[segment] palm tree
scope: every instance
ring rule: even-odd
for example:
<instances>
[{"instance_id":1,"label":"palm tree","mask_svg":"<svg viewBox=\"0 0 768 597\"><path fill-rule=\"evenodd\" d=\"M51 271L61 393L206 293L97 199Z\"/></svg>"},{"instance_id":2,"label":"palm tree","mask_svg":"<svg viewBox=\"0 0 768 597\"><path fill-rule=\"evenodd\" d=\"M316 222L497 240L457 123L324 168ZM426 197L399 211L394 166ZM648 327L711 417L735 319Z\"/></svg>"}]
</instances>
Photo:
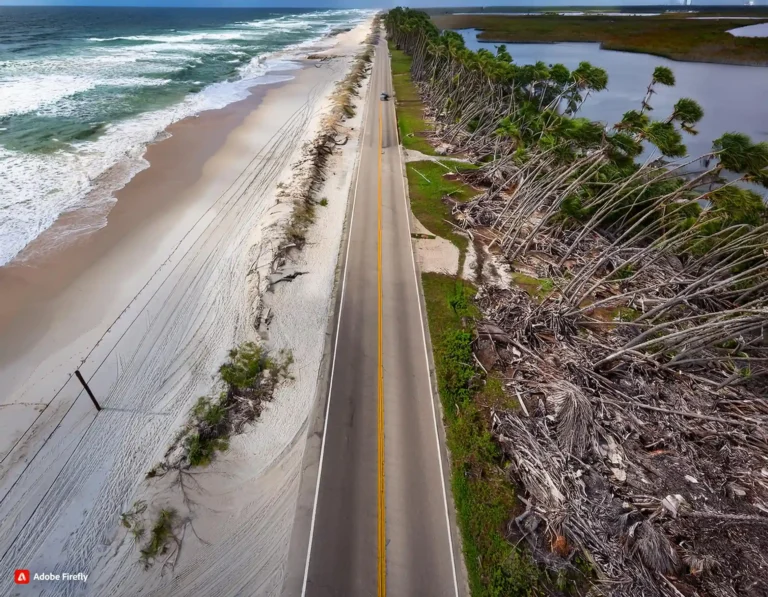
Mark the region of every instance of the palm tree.
<instances>
[{"instance_id":1,"label":"palm tree","mask_svg":"<svg viewBox=\"0 0 768 597\"><path fill-rule=\"evenodd\" d=\"M646 93L641 103L641 114L645 112L653 109L650 103L651 98L654 93L656 93L655 88L657 84L668 86L675 86L675 78L673 72L667 67L659 66L654 69L652 79L647 88Z\"/></svg>"}]
</instances>

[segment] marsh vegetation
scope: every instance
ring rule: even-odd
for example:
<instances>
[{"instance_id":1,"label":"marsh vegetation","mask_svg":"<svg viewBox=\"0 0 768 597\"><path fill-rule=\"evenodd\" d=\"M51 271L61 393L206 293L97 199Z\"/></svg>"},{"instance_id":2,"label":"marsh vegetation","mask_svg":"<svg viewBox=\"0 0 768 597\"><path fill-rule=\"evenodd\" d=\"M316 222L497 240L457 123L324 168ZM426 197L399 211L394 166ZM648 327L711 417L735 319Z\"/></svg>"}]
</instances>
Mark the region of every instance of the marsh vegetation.
<instances>
[{"instance_id":1,"label":"marsh vegetation","mask_svg":"<svg viewBox=\"0 0 768 597\"><path fill-rule=\"evenodd\" d=\"M768 65L768 38L750 37L737 37L727 32L732 29L759 22L734 19L694 19L682 14L634 17L630 16L558 16L543 14L525 16L437 15L433 17L435 25L442 29L461 29L472 28L482 30L478 39L505 43L536 42L599 42L605 49L647 53L676 60L752 65Z\"/></svg>"}]
</instances>

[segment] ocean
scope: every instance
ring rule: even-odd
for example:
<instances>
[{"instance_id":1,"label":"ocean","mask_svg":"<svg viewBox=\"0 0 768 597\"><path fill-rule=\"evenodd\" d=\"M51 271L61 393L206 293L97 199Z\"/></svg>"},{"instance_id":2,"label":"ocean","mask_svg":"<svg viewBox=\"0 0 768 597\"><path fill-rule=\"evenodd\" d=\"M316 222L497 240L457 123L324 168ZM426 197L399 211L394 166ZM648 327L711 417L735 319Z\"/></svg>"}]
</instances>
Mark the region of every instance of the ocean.
<instances>
[{"instance_id":1,"label":"ocean","mask_svg":"<svg viewBox=\"0 0 768 597\"><path fill-rule=\"evenodd\" d=\"M9 262L63 213L87 206L114 201L112 194L148 164L141 158L147 145L162 138L164 129L178 120L246 98L251 86L288 79L296 64L289 59L340 27L349 27L365 19L371 11L353 10L211 9L0 7L0 265Z\"/></svg>"}]
</instances>

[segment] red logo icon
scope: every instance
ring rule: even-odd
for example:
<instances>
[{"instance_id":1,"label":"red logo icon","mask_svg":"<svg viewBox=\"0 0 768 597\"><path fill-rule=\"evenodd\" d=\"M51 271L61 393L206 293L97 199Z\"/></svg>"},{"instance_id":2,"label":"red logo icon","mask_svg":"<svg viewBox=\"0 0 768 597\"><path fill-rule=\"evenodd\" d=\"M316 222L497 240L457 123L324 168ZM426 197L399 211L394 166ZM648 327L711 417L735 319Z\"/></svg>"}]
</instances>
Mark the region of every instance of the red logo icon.
<instances>
[{"instance_id":1,"label":"red logo icon","mask_svg":"<svg viewBox=\"0 0 768 597\"><path fill-rule=\"evenodd\" d=\"M14 574L14 579L16 584L28 584L30 581L30 574L28 570L16 570Z\"/></svg>"}]
</instances>

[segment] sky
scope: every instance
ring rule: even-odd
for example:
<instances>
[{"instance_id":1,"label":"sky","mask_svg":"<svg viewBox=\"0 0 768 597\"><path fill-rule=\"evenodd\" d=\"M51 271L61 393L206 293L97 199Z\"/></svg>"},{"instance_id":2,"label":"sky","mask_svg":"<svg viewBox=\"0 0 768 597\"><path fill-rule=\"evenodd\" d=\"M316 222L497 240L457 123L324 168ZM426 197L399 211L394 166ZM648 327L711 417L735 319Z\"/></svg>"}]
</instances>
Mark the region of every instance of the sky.
<instances>
[{"instance_id":1,"label":"sky","mask_svg":"<svg viewBox=\"0 0 768 597\"><path fill-rule=\"evenodd\" d=\"M681 4L674 0L524 0L514 2L499 0L0 0L0 6L27 5L122 6L227 7L336 8L358 7L363 8L389 8L395 6L425 7L482 6L546 6L604 5L613 6L621 5L668 4ZM745 5L744 0L694 0L693 5Z\"/></svg>"},{"instance_id":2,"label":"sky","mask_svg":"<svg viewBox=\"0 0 768 597\"><path fill-rule=\"evenodd\" d=\"M426 7L443 6L546 6L602 5L615 6L619 5L668 4L681 4L673 0L523 0L514 2L499 0L0 0L0 6L27 5L124 6L225 7L337 8L389 8L395 6ZM694 0L694 4L741 5L745 4L744 0Z\"/></svg>"}]
</instances>

